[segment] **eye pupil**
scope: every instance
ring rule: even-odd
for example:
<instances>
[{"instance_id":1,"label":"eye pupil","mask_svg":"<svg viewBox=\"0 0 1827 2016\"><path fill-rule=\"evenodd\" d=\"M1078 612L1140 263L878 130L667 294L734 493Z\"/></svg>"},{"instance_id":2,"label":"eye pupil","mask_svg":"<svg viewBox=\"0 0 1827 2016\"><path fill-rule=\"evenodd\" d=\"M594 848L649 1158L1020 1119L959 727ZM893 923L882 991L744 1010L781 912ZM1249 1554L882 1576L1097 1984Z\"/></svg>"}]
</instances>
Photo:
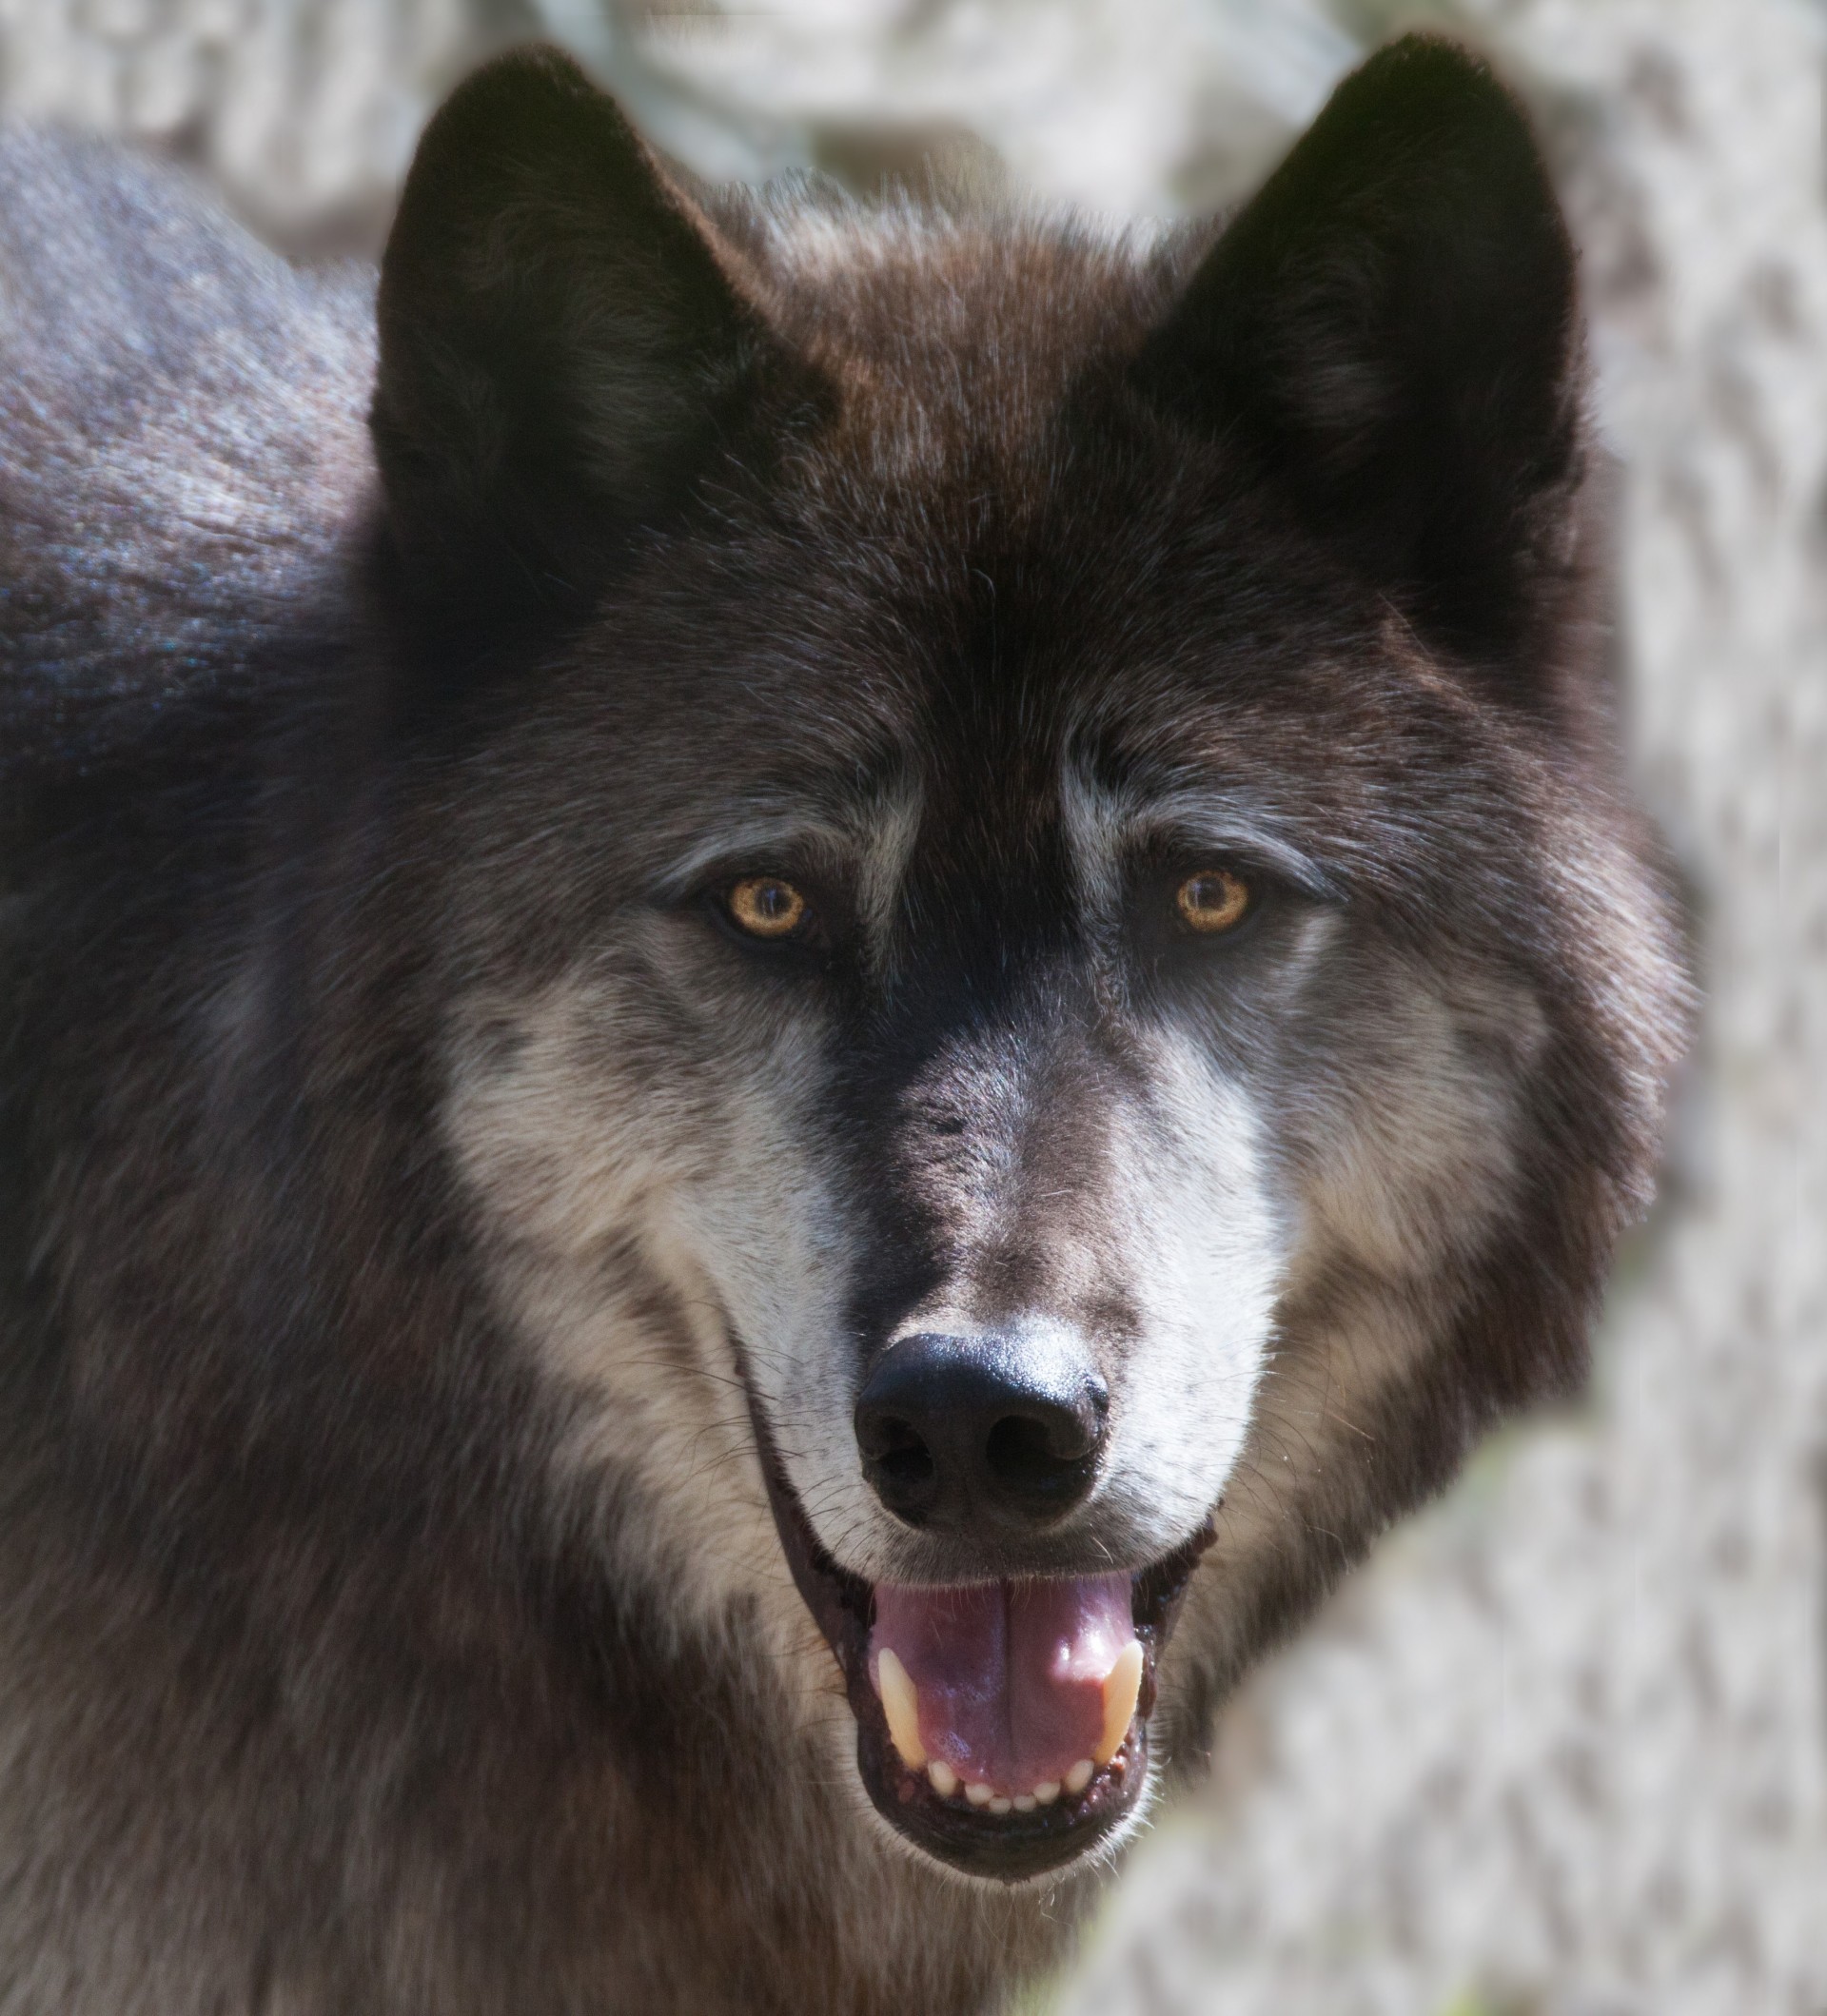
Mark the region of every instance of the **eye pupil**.
<instances>
[{"instance_id":1,"label":"eye pupil","mask_svg":"<svg viewBox=\"0 0 1827 2016\"><path fill-rule=\"evenodd\" d=\"M796 930L806 915L807 904L799 890L778 877L757 876L745 878L731 888L726 901L729 913L738 927L755 937L783 938Z\"/></svg>"},{"instance_id":2,"label":"eye pupil","mask_svg":"<svg viewBox=\"0 0 1827 2016\"><path fill-rule=\"evenodd\" d=\"M1176 891L1176 906L1184 923L1195 931L1208 935L1229 930L1242 921L1250 907L1251 893L1248 886L1241 877L1224 870L1206 870L1186 878Z\"/></svg>"}]
</instances>

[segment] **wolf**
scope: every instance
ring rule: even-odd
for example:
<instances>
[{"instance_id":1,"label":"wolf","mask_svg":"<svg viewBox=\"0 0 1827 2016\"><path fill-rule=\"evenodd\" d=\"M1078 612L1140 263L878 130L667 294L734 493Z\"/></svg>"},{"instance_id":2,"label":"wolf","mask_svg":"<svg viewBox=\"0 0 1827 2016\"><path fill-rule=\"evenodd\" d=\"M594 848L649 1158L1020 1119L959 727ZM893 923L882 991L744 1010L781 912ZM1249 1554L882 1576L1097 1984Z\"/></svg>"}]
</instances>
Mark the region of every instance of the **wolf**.
<instances>
[{"instance_id":1,"label":"wolf","mask_svg":"<svg viewBox=\"0 0 1827 2016\"><path fill-rule=\"evenodd\" d=\"M290 267L170 171L73 139L13 137L0 174L0 2007L10 2016L984 2009L1069 1951L1074 1927L1165 1789L1196 1770L1226 1690L1502 1414L1575 1386L1614 1243L1646 1205L1689 1012L1682 924L1660 845L1622 780L1574 253L1526 117L1475 57L1414 37L1373 55L1233 217L1152 232L935 197L703 188L660 160L563 55L516 51L463 84L422 137L378 275Z\"/></svg>"}]
</instances>

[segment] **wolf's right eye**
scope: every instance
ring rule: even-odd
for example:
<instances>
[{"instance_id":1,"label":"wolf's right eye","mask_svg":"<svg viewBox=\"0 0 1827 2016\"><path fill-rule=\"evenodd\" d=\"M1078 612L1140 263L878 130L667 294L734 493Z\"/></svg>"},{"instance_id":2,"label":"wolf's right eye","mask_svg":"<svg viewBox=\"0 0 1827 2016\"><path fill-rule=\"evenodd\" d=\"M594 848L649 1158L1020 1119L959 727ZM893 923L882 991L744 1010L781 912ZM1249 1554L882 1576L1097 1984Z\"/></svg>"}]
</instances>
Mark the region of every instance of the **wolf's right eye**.
<instances>
[{"instance_id":1,"label":"wolf's right eye","mask_svg":"<svg viewBox=\"0 0 1827 2016\"><path fill-rule=\"evenodd\" d=\"M1247 881L1227 870L1211 868L1188 877L1180 884L1175 896L1176 909L1185 926L1203 936L1227 932L1241 924L1252 907L1252 892Z\"/></svg>"},{"instance_id":2,"label":"wolf's right eye","mask_svg":"<svg viewBox=\"0 0 1827 2016\"><path fill-rule=\"evenodd\" d=\"M775 876L751 876L735 883L726 893L725 906L730 918L745 933L763 940L783 940L797 930L807 918L808 905L802 893L789 882Z\"/></svg>"}]
</instances>

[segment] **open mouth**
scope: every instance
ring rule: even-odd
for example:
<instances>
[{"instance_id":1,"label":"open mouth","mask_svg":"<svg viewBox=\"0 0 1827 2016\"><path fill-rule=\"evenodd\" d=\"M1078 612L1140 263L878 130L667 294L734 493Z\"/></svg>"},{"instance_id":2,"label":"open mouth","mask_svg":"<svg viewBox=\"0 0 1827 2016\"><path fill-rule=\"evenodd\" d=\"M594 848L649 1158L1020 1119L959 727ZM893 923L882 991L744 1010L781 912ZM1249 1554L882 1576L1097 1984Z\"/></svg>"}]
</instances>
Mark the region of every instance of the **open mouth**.
<instances>
[{"instance_id":1,"label":"open mouth","mask_svg":"<svg viewBox=\"0 0 1827 2016\"><path fill-rule=\"evenodd\" d=\"M872 1583L841 1568L820 1545L787 1478L751 1388L750 1408L773 1513L796 1584L839 1662L856 1725L858 1771L875 1808L900 1833L941 1861L972 1874L1015 1883L1075 1861L1116 1828L1141 1798L1148 1775L1149 1719L1156 1696L1156 1671L1194 1566L1213 1536L1211 1521L1166 1558L1138 1572L933 1587Z\"/></svg>"}]
</instances>

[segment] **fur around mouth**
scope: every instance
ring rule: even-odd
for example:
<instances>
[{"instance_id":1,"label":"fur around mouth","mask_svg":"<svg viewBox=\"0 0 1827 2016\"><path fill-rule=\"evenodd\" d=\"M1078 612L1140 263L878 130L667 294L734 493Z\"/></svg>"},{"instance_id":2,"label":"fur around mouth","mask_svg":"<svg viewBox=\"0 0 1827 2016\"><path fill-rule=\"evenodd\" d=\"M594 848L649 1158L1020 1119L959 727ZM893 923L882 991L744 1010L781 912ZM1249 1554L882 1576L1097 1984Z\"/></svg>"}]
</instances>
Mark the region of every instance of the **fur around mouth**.
<instances>
[{"instance_id":1,"label":"fur around mouth","mask_svg":"<svg viewBox=\"0 0 1827 2016\"><path fill-rule=\"evenodd\" d=\"M1148 1778L1149 1719L1156 1699L1158 1663L1175 1623L1193 1568L1215 1536L1211 1517L1174 1552L1129 1577L1129 1622L1141 1654L1132 1712L1101 1760L1088 1756L1041 1785L1020 1791L969 1783L941 1757L911 1765L897 1743L870 1651L878 1610L875 1586L841 1567L820 1544L787 1477L764 1415L745 1374L744 1384L771 1509L796 1585L839 1663L856 1727L858 1774L876 1810L904 1837L938 1860L969 1874L1011 1884L1039 1876L1077 1860L1112 1832L1141 1798ZM897 1715L905 1740L910 1709ZM960 1601L980 1594L959 1591Z\"/></svg>"}]
</instances>

